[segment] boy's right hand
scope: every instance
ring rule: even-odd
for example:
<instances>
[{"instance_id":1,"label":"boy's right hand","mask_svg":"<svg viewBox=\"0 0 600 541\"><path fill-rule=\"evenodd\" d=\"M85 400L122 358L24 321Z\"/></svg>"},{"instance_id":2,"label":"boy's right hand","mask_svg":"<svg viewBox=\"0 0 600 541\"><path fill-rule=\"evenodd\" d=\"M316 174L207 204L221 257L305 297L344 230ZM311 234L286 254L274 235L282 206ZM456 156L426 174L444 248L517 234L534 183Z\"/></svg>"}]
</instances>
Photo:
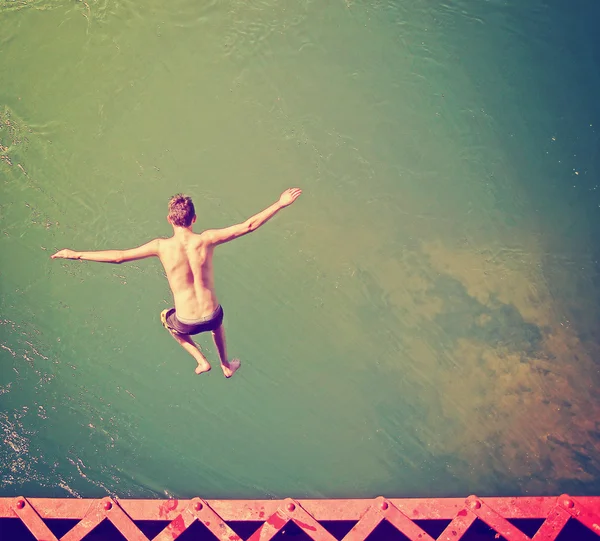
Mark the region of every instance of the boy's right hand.
<instances>
[{"instance_id":1,"label":"boy's right hand","mask_svg":"<svg viewBox=\"0 0 600 541\"><path fill-rule=\"evenodd\" d=\"M298 188L291 188L284 191L281 195L279 201L281 207L285 207L290 205L302 194L302 190Z\"/></svg>"}]
</instances>

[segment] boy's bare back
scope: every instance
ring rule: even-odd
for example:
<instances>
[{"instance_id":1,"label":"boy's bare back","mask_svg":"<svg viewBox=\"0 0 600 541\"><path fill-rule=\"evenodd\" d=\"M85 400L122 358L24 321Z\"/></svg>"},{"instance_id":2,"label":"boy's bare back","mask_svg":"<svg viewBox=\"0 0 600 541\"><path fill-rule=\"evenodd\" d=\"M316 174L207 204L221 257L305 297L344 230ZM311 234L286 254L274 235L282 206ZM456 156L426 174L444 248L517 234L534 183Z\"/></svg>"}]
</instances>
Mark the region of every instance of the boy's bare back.
<instances>
[{"instance_id":1,"label":"boy's bare back","mask_svg":"<svg viewBox=\"0 0 600 541\"><path fill-rule=\"evenodd\" d=\"M199 319L215 311L218 305L214 287L213 264L214 244L210 242L210 235L206 232L197 234L187 231L183 234L177 235L167 239L158 239L158 255L166 274L173 295L176 311L181 317L189 319Z\"/></svg>"}]
</instances>

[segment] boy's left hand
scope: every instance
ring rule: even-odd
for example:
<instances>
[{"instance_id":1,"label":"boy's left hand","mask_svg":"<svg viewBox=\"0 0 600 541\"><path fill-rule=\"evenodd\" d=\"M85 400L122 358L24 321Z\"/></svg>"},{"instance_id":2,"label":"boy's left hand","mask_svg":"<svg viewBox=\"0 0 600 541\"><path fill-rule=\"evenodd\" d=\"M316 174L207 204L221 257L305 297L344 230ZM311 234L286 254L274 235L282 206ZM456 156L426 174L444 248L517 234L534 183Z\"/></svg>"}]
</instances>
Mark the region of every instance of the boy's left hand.
<instances>
[{"instance_id":1,"label":"boy's left hand","mask_svg":"<svg viewBox=\"0 0 600 541\"><path fill-rule=\"evenodd\" d=\"M79 259L78 253L74 251L69 249L64 249L57 252L50 257L53 259L57 258L74 259Z\"/></svg>"}]
</instances>

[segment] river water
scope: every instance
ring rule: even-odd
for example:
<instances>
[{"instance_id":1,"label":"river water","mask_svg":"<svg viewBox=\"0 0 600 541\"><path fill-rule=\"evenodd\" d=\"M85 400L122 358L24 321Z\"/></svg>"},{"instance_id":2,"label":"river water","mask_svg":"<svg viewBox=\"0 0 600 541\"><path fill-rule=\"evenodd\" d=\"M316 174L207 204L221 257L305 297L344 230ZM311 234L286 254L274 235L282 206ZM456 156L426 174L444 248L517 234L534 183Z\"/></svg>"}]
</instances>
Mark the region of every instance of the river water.
<instances>
[{"instance_id":1,"label":"river water","mask_svg":"<svg viewBox=\"0 0 600 541\"><path fill-rule=\"evenodd\" d=\"M0 311L0 495L162 497L227 498L511 495L572 493L597 494L600 487L599 313L600 149L600 46L597 35L599 2L460 0L450 3L393 0L259 1L4 0L0 5ZM254 234L219 248L215 257L216 288L224 310L230 354L242 358L242 370L228 381L217 371L195 377L193 361L160 326L159 312L173 302L158 260L144 260L118 266L49 259L56 249L96 250L131 247L170 232L165 205L172 194L185 191L195 199L198 230L238 223L271 203L290 185L304 188L300 199ZM198 338L211 363L218 361L209 335Z\"/></svg>"}]
</instances>

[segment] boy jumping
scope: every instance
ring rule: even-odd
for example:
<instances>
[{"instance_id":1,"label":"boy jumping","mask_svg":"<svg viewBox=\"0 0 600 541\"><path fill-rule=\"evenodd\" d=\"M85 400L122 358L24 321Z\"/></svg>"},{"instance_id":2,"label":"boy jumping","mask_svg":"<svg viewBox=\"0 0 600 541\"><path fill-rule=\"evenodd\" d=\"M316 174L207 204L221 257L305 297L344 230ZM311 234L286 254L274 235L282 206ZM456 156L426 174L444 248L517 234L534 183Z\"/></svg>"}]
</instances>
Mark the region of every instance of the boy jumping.
<instances>
[{"instance_id":1,"label":"boy jumping","mask_svg":"<svg viewBox=\"0 0 600 541\"><path fill-rule=\"evenodd\" d=\"M237 359L229 360L227 356L225 334L223 326L223 310L215 295L212 259L215 247L252 232L264 224L282 209L292 204L302 193L299 188L290 188L282 193L278 201L242 223L221 229L207 230L199 234L193 232L192 227L196 220L194 205L190 197L180 194L173 196L169 202L167 219L173 228L173 236L169 238L157 238L134 249L78 252L68 249L59 250L51 258L79 259L99 262L118 263L157 256L163 265L174 299L174 308L164 310L161 314L161 321L176 341L197 360L196 375L210 371L211 366L190 335L211 331L225 377L229 378L239 369L241 362Z\"/></svg>"}]
</instances>

